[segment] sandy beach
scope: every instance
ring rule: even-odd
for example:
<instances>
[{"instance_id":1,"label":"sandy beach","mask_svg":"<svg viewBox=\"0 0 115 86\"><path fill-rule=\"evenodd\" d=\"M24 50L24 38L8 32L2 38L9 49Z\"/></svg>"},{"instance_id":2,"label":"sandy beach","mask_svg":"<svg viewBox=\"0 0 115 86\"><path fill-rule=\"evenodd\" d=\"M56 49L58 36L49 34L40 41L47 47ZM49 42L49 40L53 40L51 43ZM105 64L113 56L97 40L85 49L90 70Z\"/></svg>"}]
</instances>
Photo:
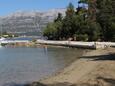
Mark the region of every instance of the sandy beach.
<instances>
[{"instance_id":1,"label":"sandy beach","mask_svg":"<svg viewBox=\"0 0 115 86\"><path fill-rule=\"evenodd\" d=\"M65 69L54 76L48 78L43 80L41 80L38 82L34 82L30 85L27 86L115 86L115 48L108 48L106 49L92 50L84 53L84 55L78 60L77 60L74 62L69 66L65 68Z\"/></svg>"}]
</instances>

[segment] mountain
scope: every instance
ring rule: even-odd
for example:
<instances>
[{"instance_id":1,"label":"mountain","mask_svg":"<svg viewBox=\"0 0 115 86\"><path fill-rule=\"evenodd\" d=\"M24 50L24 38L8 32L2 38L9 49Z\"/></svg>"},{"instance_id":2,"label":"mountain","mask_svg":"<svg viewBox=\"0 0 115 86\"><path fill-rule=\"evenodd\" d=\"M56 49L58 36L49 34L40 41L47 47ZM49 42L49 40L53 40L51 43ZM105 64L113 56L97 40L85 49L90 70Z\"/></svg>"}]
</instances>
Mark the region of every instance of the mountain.
<instances>
[{"instance_id":1,"label":"mountain","mask_svg":"<svg viewBox=\"0 0 115 86\"><path fill-rule=\"evenodd\" d=\"M58 13L62 13L63 16L65 16L65 9L53 9L46 12L32 11L18 11L14 13L10 14L9 15L0 17L0 27L1 27L3 32L15 33L17 34L28 35L26 34L31 35L37 35L41 34L41 31L42 33L44 27L50 22L51 22L57 17Z\"/></svg>"}]
</instances>

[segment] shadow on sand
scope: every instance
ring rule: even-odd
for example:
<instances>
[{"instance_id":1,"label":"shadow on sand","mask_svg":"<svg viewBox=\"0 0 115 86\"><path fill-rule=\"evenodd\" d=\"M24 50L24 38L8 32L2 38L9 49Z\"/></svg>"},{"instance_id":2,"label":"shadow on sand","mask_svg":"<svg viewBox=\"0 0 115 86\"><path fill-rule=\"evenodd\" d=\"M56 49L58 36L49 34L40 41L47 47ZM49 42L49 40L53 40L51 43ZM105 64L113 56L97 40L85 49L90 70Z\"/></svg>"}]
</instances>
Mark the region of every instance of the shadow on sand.
<instances>
[{"instance_id":1,"label":"shadow on sand","mask_svg":"<svg viewBox=\"0 0 115 86\"><path fill-rule=\"evenodd\" d=\"M100 79L112 85L109 86L115 86L115 79L110 78L98 77L96 78L99 79Z\"/></svg>"},{"instance_id":2,"label":"shadow on sand","mask_svg":"<svg viewBox=\"0 0 115 86\"><path fill-rule=\"evenodd\" d=\"M76 85L68 83L67 82L61 83L49 84L43 84L39 82L34 82L31 84L22 84L10 83L5 84L2 86L76 86Z\"/></svg>"},{"instance_id":3,"label":"shadow on sand","mask_svg":"<svg viewBox=\"0 0 115 86\"><path fill-rule=\"evenodd\" d=\"M23 85L25 84L19 84L13 83L2 85L5 86L115 86L115 79L111 78L99 77L98 76L95 80L94 82L93 80L94 84L89 83L92 82L92 81L84 83L78 84L73 84L66 82L61 83L49 84L45 84L38 82L34 82L31 84L27 84ZM95 82L96 82L96 83L95 84ZM106 84L105 85L105 83L106 83Z\"/></svg>"},{"instance_id":4,"label":"shadow on sand","mask_svg":"<svg viewBox=\"0 0 115 86\"><path fill-rule=\"evenodd\" d=\"M80 58L88 59L94 61L107 61L105 60L114 61L115 59L115 53L113 54L102 55L94 56L84 56Z\"/></svg>"},{"instance_id":5,"label":"shadow on sand","mask_svg":"<svg viewBox=\"0 0 115 86\"><path fill-rule=\"evenodd\" d=\"M115 79L110 78L98 77L97 77L95 81L98 83L93 84L93 85L88 82L86 83L77 84L73 84L66 82L61 83L49 84L43 84L39 82L34 82L31 84L19 84L13 83L2 85L5 86L115 86ZM91 60L94 61L107 61L107 60L111 61L115 61L115 53L113 54L104 55L94 56L86 56L80 58ZM108 83L108 85L103 84L105 83ZM99 81L103 81L103 83L101 82Z\"/></svg>"},{"instance_id":6,"label":"shadow on sand","mask_svg":"<svg viewBox=\"0 0 115 86\"><path fill-rule=\"evenodd\" d=\"M62 83L48 84L44 84L37 82L35 82L29 85L24 85L27 86L115 86L115 79L107 78L101 77L97 77L95 80L96 83L92 84L88 82L86 83L77 84L73 84L66 82ZM101 82L102 81L104 82ZM105 84L106 83L108 84Z\"/></svg>"},{"instance_id":7,"label":"shadow on sand","mask_svg":"<svg viewBox=\"0 0 115 86\"><path fill-rule=\"evenodd\" d=\"M24 85L27 86L77 86L75 84L71 84L67 82L61 83L49 84L44 84L37 82L35 82L30 85Z\"/></svg>"}]
</instances>

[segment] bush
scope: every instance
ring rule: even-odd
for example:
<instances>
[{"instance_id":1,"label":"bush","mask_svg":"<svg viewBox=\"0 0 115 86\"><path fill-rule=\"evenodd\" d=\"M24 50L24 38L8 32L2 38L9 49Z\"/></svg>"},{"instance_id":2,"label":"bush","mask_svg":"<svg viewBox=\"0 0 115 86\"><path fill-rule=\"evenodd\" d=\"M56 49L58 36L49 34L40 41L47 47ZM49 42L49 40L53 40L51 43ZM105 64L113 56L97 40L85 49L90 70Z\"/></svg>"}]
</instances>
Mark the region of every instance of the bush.
<instances>
[{"instance_id":1,"label":"bush","mask_svg":"<svg viewBox=\"0 0 115 86\"><path fill-rule=\"evenodd\" d=\"M78 34L80 35L76 35L76 40L79 41L87 41L88 39L88 35L86 34Z\"/></svg>"}]
</instances>

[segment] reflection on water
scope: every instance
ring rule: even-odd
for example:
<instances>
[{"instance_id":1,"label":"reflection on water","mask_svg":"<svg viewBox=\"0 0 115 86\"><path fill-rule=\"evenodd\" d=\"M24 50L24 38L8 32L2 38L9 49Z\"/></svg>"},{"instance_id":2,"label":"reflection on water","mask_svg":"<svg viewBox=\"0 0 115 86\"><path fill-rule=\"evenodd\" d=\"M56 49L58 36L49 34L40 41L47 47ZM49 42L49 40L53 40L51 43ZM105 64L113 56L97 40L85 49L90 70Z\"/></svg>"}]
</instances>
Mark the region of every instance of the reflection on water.
<instances>
[{"instance_id":1,"label":"reflection on water","mask_svg":"<svg viewBox=\"0 0 115 86\"><path fill-rule=\"evenodd\" d=\"M7 82L8 83L13 83L11 82L20 83L24 83L38 80L42 78L50 75L63 68L70 63L80 56L81 56L83 50L74 49L64 48L50 48L44 47L46 48L1 48L0 51L0 86L4 85L8 86Z\"/></svg>"}]
</instances>

